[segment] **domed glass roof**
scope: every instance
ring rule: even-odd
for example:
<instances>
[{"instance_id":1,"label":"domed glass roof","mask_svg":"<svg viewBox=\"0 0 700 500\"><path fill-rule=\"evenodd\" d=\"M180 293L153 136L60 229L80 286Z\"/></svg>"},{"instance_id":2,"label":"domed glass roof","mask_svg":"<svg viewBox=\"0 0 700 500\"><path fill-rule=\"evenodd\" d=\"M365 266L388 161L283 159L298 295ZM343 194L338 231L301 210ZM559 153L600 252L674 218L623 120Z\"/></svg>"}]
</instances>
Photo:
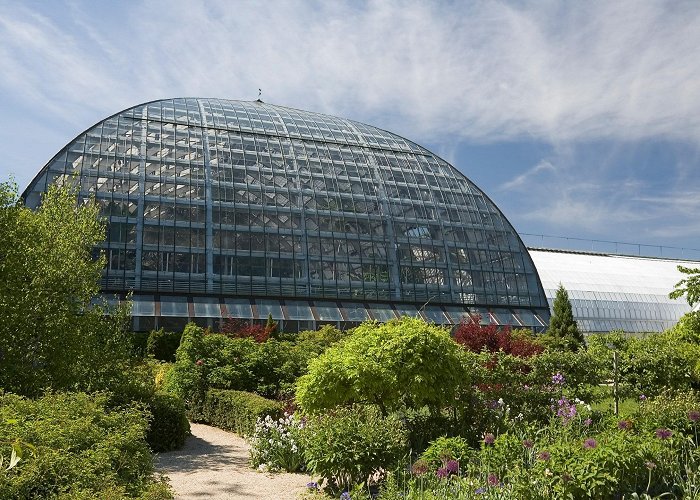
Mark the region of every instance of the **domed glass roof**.
<instances>
[{"instance_id":1,"label":"domed glass roof","mask_svg":"<svg viewBox=\"0 0 700 500\"><path fill-rule=\"evenodd\" d=\"M548 317L546 299L531 259L511 225L490 199L454 167L424 148L394 134L358 122L264 103L213 99L186 98L157 101L135 106L105 119L74 139L45 166L24 194L27 205L36 207L49 182L79 182L81 198L94 197L110 224L104 248L108 262L101 286L106 291L214 297L250 297L425 305L465 310L465 306L488 308L492 315L516 313L522 324L536 324L532 314Z\"/></svg>"}]
</instances>

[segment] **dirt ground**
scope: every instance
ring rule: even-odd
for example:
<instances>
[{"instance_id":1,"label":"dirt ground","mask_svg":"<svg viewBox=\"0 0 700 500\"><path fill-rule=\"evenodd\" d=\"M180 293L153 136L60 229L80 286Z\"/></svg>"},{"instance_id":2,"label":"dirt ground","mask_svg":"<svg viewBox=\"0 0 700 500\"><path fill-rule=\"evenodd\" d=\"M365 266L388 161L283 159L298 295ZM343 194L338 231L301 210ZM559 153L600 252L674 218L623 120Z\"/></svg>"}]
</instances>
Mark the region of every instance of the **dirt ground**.
<instances>
[{"instance_id":1,"label":"dirt ground","mask_svg":"<svg viewBox=\"0 0 700 500\"><path fill-rule=\"evenodd\" d=\"M156 470L168 476L178 499L246 499L293 500L306 490L306 484L313 479L308 475L281 473L275 474L259 472L248 467L249 447L245 440L238 435L205 425L191 424L192 433L181 450L158 454L156 460Z\"/></svg>"}]
</instances>

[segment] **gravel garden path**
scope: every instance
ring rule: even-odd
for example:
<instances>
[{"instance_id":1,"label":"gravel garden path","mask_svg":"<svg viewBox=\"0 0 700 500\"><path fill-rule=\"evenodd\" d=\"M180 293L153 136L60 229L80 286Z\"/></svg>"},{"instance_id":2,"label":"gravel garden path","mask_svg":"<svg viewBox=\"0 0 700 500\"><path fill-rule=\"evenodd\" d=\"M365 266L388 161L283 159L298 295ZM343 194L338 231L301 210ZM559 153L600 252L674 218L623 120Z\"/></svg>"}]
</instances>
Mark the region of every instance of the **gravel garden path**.
<instances>
[{"instance_id":1,"label":"gravel garden path","mask_svg":"<svg viewBox=\"0 0 700 500\"><path fill-rule=\"evenodd\" d=\"M178 499L247 499L294 500L306 490L306 483L312 480L308 475L282 473L276 474L262 473L248 467L249 446L245 440L238 435L209 426L200 424L191 424L192 435L188 437L184 447L180 450L158 454L156 461L156 470L168 476Z\"/></svg>"}]
</instances>

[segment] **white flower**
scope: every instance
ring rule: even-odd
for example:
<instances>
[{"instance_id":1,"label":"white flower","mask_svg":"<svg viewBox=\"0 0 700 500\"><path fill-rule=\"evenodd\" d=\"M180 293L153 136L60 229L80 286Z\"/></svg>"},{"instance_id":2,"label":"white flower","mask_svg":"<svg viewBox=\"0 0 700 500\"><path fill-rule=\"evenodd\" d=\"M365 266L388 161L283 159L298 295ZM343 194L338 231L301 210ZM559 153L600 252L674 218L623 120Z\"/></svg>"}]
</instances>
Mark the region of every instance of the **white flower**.
<instances>
[{"instance_id":1,"label":"white flower","mask_svg":"<svg viewBox=\"0 0 700 500\"><path fill-rule=\"evenodd\" d=\"M258 471L262 472L266 472L268 469L268 465L263 463L258 466Z\"/></svg>"}]
</instances>

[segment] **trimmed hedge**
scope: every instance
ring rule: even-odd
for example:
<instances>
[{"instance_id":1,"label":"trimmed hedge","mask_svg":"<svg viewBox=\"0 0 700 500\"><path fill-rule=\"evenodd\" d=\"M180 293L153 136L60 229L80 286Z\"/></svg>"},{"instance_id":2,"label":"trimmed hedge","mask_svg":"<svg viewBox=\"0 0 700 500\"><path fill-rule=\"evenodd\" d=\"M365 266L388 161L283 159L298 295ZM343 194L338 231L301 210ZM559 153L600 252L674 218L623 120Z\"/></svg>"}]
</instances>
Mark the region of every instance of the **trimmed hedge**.
<instances>
[{"instance_id":1,"label":"trimmed hedge","mask_svg":"<svg viewBox=\"0 0 700 500\"><path fill-rule=\"evenodd\" d=\"M107 396L103 394L89 395L82 393L50 393L35 400L11 394L0 395L0 454L7 462L11 453L10 443L19 440L34 447L33 453L29 446L22 446L24 454L17 466L10 470L0 466L0 498L128 498L137 497L155 499L173 498L168 485L157 480L153 473L153 456L145 440L148 425L147 414L143 405L135 404L111 410Z\"/></svg>"},{"instance_id":2,"label":"trimmed hedge","mask_svg":"<svg viewBox=\"0 0 700 500\"><path fill-rule=\"evenodd\" d=\"M190 434L190 426L186 416L184 402L178 397L174 395L160 392L154 394L148 403L151 414L150 425L146 439L152 450L156 452L164 452L179 449L184 445L186 437Z\"/></svg>"},{"instance_id":3,"label":"trimmed hedge","mask_svg":"<svg viewBox=\"0 0 700 500\"><path fill-rule=\"evenodd\" d=\"M283 413L283 407L282 403L264 398L255 394L241 391L212 389L206 393L203 411L205 421L212 425L225 430L233 431L244 436L252 435L258 418L263 418L268 415L277 420Z\"/></svg>"}]
</instances>

